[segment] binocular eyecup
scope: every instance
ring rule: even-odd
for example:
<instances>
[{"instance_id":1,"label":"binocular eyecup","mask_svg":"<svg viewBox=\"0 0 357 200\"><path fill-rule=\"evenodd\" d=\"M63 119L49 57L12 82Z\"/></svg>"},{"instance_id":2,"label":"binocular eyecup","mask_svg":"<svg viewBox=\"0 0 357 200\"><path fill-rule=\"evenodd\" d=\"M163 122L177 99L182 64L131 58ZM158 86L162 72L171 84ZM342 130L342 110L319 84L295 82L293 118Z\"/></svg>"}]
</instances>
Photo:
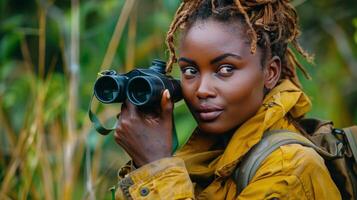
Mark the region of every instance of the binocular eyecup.
<instances>
[{"instance_id":1,"label":"binocular eyecup","mask_svg":"<svg viewBox=\"0 0 357 200\"><path fill-rule=\"evenodd\" d=\"M101 102L105 104L108 104L117 102L121 102L125 100L124 96L126 88L125 90L127 79L123 76L102 75L104 76L99 77L95 83L94 88L94 93L97 99Z\"/></svg>"},{"instance_id":2,"label":"binocular eyecup","mask_svg":"<svg viewBox=\"0 0 357 200\"><path fill-rule=\"evenodd\" d=\"M155 104L155 102L160 102L161 94L163 90L164 92L164 84L158 78L149 76L138 76L133 78L129 81L126 93L127 95L128 100L136 106L151 105Z\"/></svg>"}]
</instances>

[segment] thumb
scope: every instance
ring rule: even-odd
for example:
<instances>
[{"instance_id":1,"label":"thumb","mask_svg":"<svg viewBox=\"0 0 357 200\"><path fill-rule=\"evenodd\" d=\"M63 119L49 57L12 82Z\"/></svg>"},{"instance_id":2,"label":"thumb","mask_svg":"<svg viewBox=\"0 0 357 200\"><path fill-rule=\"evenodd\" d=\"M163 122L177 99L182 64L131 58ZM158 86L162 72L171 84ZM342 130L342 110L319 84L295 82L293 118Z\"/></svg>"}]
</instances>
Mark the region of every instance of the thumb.
<instances>
[{"instance_id":1,"label":"thumb","mask_svg":"<svg viewBox=\"0 0 357 200\"><path fill-rule=\"evenodd\" d=\"M167 89L165 89L162 95L161 104L161 110L162 108L161 117L163 118L170 117L172 116L173 108L173 104L174 104L172 100L171 101L171 96L169 90Z\"/></svg>"}]
</instances>

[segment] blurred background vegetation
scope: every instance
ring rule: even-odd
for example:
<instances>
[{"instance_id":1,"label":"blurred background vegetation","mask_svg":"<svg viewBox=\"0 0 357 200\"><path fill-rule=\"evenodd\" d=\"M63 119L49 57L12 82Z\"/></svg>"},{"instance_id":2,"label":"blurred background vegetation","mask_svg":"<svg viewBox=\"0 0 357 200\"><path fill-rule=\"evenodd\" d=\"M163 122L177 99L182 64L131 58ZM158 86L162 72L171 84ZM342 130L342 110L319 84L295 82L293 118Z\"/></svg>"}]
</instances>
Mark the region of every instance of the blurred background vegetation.
<instances>
[{"instance_id":1,"label":"blurred background vegetation","mask_svg":"<svg viewBox=\"0 0 357 200\"><path fill-rule=\"evenodd\" d=\"M137 66L148 66L153 58L167 59L167 53L164 42L166 30L180 1L176 0L88 0L84 1L74 0L0 0L0 199L109 199L111 195L108 189L116 183L117 171L129 158L114 141L112 135L104 137L94 131L87 116L88 105L92 94L92 86L100 70L111 68L123 73ZM354 0L335 0L315 1L295 0L291 2L297 7L302 31L301 44L316 56L316 65L312 66L304 62L313 78L311 81L301 78L304 88L313 101L313 111L308 115L333 120L338 127L357 124L357 5ZM195 125L183 102L175 108L176 125L179 133L189 133ZM111 118L120 110L118 105L103 107L94 102L93 106L103 121L113 124Z\"/></svg>"}]
</instances>

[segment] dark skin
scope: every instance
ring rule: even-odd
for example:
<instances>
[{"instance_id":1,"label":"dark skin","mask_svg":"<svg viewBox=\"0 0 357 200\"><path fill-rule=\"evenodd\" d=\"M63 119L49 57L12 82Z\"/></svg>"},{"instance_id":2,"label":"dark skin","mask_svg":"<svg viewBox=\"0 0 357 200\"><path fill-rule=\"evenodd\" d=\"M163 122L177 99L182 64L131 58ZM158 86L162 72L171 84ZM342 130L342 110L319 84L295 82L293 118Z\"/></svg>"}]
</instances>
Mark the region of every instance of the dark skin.
<instances>
[{"instance_id":1,"label":"dark skin","mask_svg":"<svg viewBox=\"0 0 357 200\"><path fill-rule=\"evenodd\" d=\"M134 105L127 101L122 104L121 112L118 119L118 124L114 136L115 136L115 140L129 155L137 166L141 166L145 164L162 158L171 156L172 142L172 120L173 104L170 98L169 90L165 90L163 93L161 103L161 113L152 115L146 113L140 112Z\"/></svg>"},{"instance_id":2,"label":"dark skin","mask_svg":"<svg viewBox=\"0 0 357 200\"><path fill-rule=\"evenodd\" d=\"M264 88L271 89L276 85L279 79L281 68L280 59L276 57L270 57L263 68L261 61L262 54L260 47L255 54L250 54L250 45L247 35L241 31L245 28L240 22L226 23L219 22L213 19L203 21L196 21L182 37L178 62L182 73L181 80L184 98L202 133L217 136L228 136L238 127L256 113L262 104L264 97ZM157 116L152 116L141 113L134 106L127 102L123 105L115 135L116 142L123 147L136 164L140 166L162 158L171 156L172 140L172 118L173 104L169 97L169 93L166 89L163 94L161 105L162 112Z\"/></svg>"}]
</instances>

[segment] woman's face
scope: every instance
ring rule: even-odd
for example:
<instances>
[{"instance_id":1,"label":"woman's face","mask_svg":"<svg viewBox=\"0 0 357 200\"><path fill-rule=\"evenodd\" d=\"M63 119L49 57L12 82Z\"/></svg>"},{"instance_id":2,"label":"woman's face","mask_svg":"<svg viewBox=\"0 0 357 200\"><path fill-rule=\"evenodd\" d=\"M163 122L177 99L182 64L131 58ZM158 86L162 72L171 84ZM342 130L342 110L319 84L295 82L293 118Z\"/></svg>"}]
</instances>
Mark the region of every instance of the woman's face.
<instances>
[{"instance_id":1,"label":"woman's face","mask_svg":"<svg viewBox=\"0 0 357 200\"><path fill-rule=\"evenodd\" d=\"M205 21L199 21L192 25L183 37L180 46L180 56L178 61L182 74L181 78L184 98L189 108L197 122L201 131L211 134L223 134L228 132L240 125L255 114L261 105L263 100L264 76L264 71L261 65L261 53L259 48L254 55L250 53L250 44L247 36L240 30L243 26L240 24L233 26L213 20L207 20Z\"/></svg>"}]
</instances>

